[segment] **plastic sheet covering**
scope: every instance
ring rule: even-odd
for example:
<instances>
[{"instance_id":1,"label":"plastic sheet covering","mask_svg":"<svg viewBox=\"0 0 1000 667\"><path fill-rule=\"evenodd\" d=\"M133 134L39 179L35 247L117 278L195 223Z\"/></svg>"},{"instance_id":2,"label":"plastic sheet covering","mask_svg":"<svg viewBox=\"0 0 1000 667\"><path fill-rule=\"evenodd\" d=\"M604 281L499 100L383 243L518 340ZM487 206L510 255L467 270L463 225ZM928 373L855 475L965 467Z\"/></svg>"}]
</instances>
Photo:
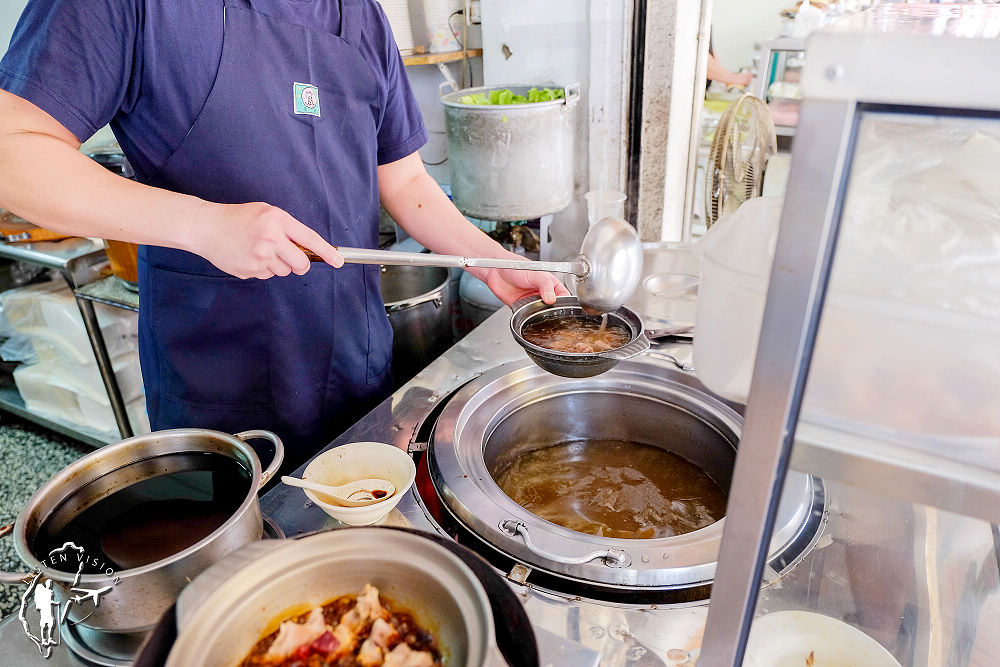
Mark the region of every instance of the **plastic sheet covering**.
<instances>
[{"instance_id":1,"label":"plastic sheet covering","mask_svg":"<svg viewBox=\"0 0 1000 667\"><path fill-rule=\"evenodd\" d=\"M0 359L9 362L19 362L31 364L38 362L38 356L36 352L31 338L25 334L15 333L0 346Z\"/></svg>"},{"instance_id":2,"label":"plastic sheet covering","mask_svg":"<svg viewBox=\"0 0 1000 667\"><path fill-rule=\"evenodd\" d=\"M839 242L805 396L804 421L912 447L1000 470L1000 273L1000 121L980 118L949 118L870 113L862 118L848 179ZM703 257L694 363L699 378L714 392L741 403L747 399L781 211L778 201L751 200L713 227L697 245ZM806 224L795 210L786 215L785 223Z\"/></svg>"},{"instance_id":3,"label":"plastic sheet covering","mask_svg":"<svg viewBox=\"0 0 1000 667\"><path fill-rule=\"evenodd\" d=\"M912 117L890 116L883 118L868 116L860 131L844 215L841 242L835 266L833 287L856 294L895 300L918 308L931 308L1000 320L1000 121L956 119L929 119L923 122Z\"/></svg>"}]
</instances>

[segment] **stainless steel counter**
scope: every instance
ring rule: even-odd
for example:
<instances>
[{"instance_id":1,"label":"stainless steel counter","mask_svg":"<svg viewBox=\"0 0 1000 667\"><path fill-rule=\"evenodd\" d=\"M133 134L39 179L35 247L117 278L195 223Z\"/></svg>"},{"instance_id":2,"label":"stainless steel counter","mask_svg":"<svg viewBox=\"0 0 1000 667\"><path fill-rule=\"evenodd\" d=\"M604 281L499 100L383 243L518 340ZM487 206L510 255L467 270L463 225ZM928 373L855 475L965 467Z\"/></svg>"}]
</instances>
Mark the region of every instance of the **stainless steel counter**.
<instances>
[{"instance_id":1,"label":"stainless steel counter","mask_svg":"<svg viewBox=\"0 0 1000 667\"><path fill-rule=\"evenodd\" d=\"M762 591L759 614L791 609L816 611L856 626L883 644L903 664L930 665L942 664L993 665L992 639L975 630L1000 623L1000 594L992 539L988 524L928 507L893 501L838 482L827 482L828 521L811 551L781 577L766 572L770 584ZM560 594L508 579L539 633L543 665L586 664L578 655L570 662L560 661L559 652L567 650L566 641L589 650L605 666L692 664L700 650L708 603L667 607L609 603ZM526 358L508 332L509 311L503 308L337 439L330 447L354 441L383 441L407 449L430 410L444 397L482 372L506 362ZM311 531L339 528L340 524L309 503L300 489L279 486L264 496L261 507L291 536ZM386 519L386 523L441 533L411 490ZM665 353L690 362L690 345L678 344L647 353L647 362L670 365ZM954 594L969 573L980 573L961 595Z\"/></svg>"},{"instance_id":2,"label":"stainless steel counter","mask_svg":"<svg viewBox=\"0 0 1000 667\"><path fill-rule=\"evenodd\" d=\"M989 667L995 664L997 636L976 631L1000 624L1000 586L991 531L985 522L885 497L839 483L827 483L828 523L812 550L780 578L771 574L769 585L761 592L759 614L791 609L816 611L847 622L875 638L904 665L973 665ZM603 602L549 591L508 577L508 582L522 602L536 630L543 665L672 666L691 665L699 652L708 608L705 602L667 607ZM384 441L408 449L429 412L442 398L480 373L499 364L526 358L508 333L509 310L504 309L483 324L332 443L330 448L351 441ZM280 485L262 497L262 510L278 523L288 536L340 527L339 523L308 502L301 490ZM80 665L63 647L46 662L24 636L15 617L0 623L0 665ZM384 523L440 532L411 490ZM673 354L683 361L690 360L689 345L673 345L648 354L648 363L671 364L662 354Z\"/></svg>"},{"instance_id":3,"label":"stainless steel counter","mask_svg":"<svg viewBox=\"0 0 1000 667\"><path fill-rule=\"evenodd\" d=\"M509 581L523 603L537 632L542 665L676 665L684 660L667 660L668 650L697 648L708 609L703 603L666 609L645 606L599 603L562 595ZM508 331L510 310L501 309L338 438L327 449L353 441L381 441L407 450L431 408L449 393L485 371L505 362L527 359ZM280 485L262 497L262 510L280 525L288 537L312 531L339 528L341 524L310 503L300 489ZM383 523L438 532L411 489ZM661 346L659 352L677 355L681 361L690 361L690 345Z\"/></svg>"}]
</instances>

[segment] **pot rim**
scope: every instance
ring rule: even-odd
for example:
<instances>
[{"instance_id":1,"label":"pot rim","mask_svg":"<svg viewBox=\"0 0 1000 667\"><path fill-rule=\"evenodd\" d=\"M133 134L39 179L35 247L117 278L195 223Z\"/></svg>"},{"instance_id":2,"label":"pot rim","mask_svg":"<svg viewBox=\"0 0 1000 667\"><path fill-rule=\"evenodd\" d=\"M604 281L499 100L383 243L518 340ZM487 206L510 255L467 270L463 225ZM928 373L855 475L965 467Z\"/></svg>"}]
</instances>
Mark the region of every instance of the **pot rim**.
<instances>
[{"instance_id":1,"label":"pot rim","mask_svg":"<svg viewBox=\"0 0 1000 667\"><path fill-rule=\"evenodd\" d=\"M450 271L444 267L424 267L422 268L439 269L444 271L444 279L435 287L420 294L402 299L398 299L391 301L383 301L385 308L388 312L393 312L413 307L434 300L441 293L445 291L451 279ZM393 268L391 265L381 266L381 271L385 272Z\"/></svg>"},{"instance_id":2,"label":"pot rim","mask_svg":"<svg viewBox=\"0 0 1000 667\"><path fill-rule=\"evenodd\" d=\"M98 449L75 461L61 470L33 494L16 519L13 537L16 552L22 562L30 568L26 578L40 572L50 579L62 583L94 584L114 579L122 580L137 577L169 566L202 550L235 526L252 506L259 501L257 495L261 484L262 466L254 450L238 436L219 431L196 428L177 428L133 437ZM155 454L130 457L126 463L89 475L85 474L96 461L112 458L122 453L141 454L141 450L131 451L139 445L158 440L161 436L180 437L211 437L243 452L250 463L250 482L247 494L240 505L224 523L199 541L180 551L167 557L139 567L114 571L114 575L98 574L83 574L76 580L76 573L59 570L43 565L30 548L26 524L30 518L40 510L57 508L82 487L126 467L160 456L188 451L212 451L227 456L223 450L191 450L182 446L183 442L179 441L169 448L159 450ZM50 497L57 498L48 508L42 508L43 503ZM243 464L231 457L238 466Z\"/></svg>"}]
</instances>

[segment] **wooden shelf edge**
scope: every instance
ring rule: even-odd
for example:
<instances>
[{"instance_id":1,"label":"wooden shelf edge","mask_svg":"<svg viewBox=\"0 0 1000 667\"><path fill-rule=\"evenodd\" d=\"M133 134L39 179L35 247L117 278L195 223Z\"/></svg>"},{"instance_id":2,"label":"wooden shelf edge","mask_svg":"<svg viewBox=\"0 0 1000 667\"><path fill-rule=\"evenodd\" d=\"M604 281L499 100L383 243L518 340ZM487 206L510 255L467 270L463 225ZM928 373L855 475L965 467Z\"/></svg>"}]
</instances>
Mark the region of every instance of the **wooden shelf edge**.
<instances>
[{"instance_id":1,"label":"wooden shelf edge","mask_svg":"<svg viewBox=\"0 0 1000 667\"><path fill-rule=\"evenodd\" d=\"M402 57L405 66L416 66L458 61L467 58L482 57L483 49L468 49L456 51L439 53L407 55Z\"/></svg>"}]
</instances>

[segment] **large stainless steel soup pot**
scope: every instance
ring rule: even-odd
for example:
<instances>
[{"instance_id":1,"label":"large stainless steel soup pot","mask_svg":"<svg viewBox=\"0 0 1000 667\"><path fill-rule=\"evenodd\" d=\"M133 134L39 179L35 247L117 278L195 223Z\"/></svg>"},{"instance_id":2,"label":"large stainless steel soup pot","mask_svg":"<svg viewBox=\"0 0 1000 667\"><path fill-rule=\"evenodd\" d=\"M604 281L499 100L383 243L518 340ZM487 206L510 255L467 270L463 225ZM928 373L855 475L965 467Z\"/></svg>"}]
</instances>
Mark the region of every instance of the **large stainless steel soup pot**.
<instances>
[{"instance_id":1,"label":"large stainless steel soup pot","mask_svg":"<svg viewBox=\"0 0 1000 667\"><path fill-rule=\"evenodd\" d=\"M179 597L177 610L178 636L167 661L167 667L204 667L239 664L259 639L276 628L275 620L291 616L345 595L358 593L367 582L377 587L385 600L413 613L417 621L436 637L447 667L476 667L502 664L495 647L493 617L487 595L473 572L456 556L443 547L417 533L386 528L365 527L340 529L286 541L264 541L251 544L205 571Z\"/></svg>"},{"instance_id":2,"label":"large stainless steel soup pot","mask_svg":"<svg viewBox=\"0 0 1000 667\"><path fill-rule=\"evenodd\" d=\"M430 475L445 507L464 525L498 551L532 568L564 580L582 582L607 594L617 591L681 591L699 593L713 581L725 519L689 533L651 539L616 539L581 533L545 520L509 498L494 480L492 471L520 455L560 443L593 440L623 440L655 446L671 452L698 466L723 489L729 489L743 420L734 407L708 392L694 376L649 353L593 378L568 378L552 375L525 360L505 364L483 374L457 392L438 418L428 455ZM825 509L825 491L821 480L794 471L788 477L769 553L770 574L781 573L810 549L822 526Z\"/></svg>"},{"instance_id":3,"label":"large stainless steel soup pot","mask_svg":"<svg viewBox=\"0 0 1000 667\"><path fill-rule=\"evenodd\" d=\"M127 634L145 632L156 624L164 612L173 605L182 589L203 570L239 547L262 538L263 526L257 492L278 470L285 452L280 439L271 432L256 430L232 435L210 430L187 428L160 431L132 438L99 449L66 467L34 494L16 520L13 533L16 551L31 573L0 573L0 582L9 583L27 582L36 574L54 581L58 600L67 600L72 585L93 589L112 586L99 600L99 604L69 604L68 620L95 631ZM100 574L83 574L74 585L76 574L47 567L40 562L48 555L33 553L32 544L44 522L59 512L67 521L103 498L130 485L160 475L196 469L196 455L204 452L224 455L246 472L248 480L243 501L225 523L200 541L168 557L143 566ZM257 438L271 440L275 450L273 462L264 471L256 454L246 441ZM87 558L100 559L101 554L87 554ZM177 456L191 453L192 457Z\"/></svg>"}]
</instances>

